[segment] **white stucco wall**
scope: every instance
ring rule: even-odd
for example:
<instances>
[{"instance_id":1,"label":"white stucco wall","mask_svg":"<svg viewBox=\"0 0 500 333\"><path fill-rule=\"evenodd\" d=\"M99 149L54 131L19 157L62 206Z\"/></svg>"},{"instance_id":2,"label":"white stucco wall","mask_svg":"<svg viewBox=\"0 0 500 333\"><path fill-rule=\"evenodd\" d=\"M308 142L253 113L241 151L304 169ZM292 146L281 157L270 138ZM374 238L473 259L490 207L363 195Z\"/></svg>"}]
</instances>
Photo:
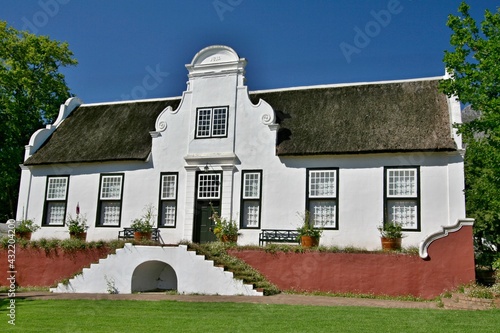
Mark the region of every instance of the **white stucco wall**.
<instances>
[{"instance_id":1,"label":"white stucco wall","mask_svg":"<svg viewBox=\"0 0 500 333\"><path fill-rule=\"evenodd\" d=\"M119 230L130 225L133 219L141 216L145 206L151 204L158 208L160 172L178 172L177 227L162 229L161 236L166 243L175 243L181 240L192 240L195 199L195 174L206 166L212 171L223 171L222 215L239 221L241 192L241 170L263 170L261 217L261 229L296 229L301 223L298 213L303 213L306 207L306 168L338 168L339 193L338 198L338 230L326 230L321 240L321 245L354 246L376 250L380 242L377 227L383 220L384 198L384 166L420 166L421 232L408 232L403 244L417 246L419 242L442 225L452 225L465 216L463 161L459 152L450 152L287 157L278 157L275 153L277 127L272 109L264 100L255 105L249 101L247 87L243 85L245 60L227 55L228 49L222 49L224 61L207 66L207 59L218 59L214 49L209 49L205 55L201 51L188 67L190 73L188 87L177 110L166 110L158 117L156 131L152 136L152 152L149 160L144 162L92 163L76 165L35 166L23 169L17 218L34 218L37 223L41 224L47 175L70 175L68 198L68 212L73 215L78 202L90 225L87 240L116 238ZM125 173L121 227L95 227L96 221L100 173ZM229 106L228 136L224 138L195 139L196 107ZM69 236L65 227L44 227L33 235L34 238L49 237L64 238ZM245 229L239 239L240 244L258 244L258 230Z\"/></svg>"}]
</instances>

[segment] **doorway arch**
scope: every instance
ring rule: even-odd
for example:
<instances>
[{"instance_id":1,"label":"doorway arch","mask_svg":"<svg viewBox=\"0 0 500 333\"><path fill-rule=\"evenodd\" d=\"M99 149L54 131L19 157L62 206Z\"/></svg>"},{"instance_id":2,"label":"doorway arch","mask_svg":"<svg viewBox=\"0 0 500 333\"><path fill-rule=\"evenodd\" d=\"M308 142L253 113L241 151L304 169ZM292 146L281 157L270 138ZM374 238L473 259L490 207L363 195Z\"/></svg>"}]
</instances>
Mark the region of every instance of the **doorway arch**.
<instances>
[{"instance_id":1,"label":"doorway arch","mask_svg":"<svg viewBox=\"0 0 500 333\"><path fill-rule=\"evenodd\" d=\"M177 276L174 269L168 264L164 262L155 260L151 260L142 263L136 267L132 275L131 288L131 292L138 292L162 290L177 290Z\"/></svg>"}]
</instances>

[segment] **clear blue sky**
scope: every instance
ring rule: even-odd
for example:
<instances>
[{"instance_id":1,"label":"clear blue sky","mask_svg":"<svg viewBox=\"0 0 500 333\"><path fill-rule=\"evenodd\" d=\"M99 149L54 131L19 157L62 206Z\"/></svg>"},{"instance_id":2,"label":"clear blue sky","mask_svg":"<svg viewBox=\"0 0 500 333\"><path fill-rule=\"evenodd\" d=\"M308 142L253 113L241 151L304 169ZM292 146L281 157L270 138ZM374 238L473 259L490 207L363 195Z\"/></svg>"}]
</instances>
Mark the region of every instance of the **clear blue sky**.
<instances>
[{"instance_id":1,"label":"clear blue sky","mask_svg":"<svg viewBox=\"0 0 500 333\"><path fill-rule=\"evenodd\" d=\"M246 78L250 90L337 83L387 80L438 76L444 74L443 53L449 46L450 29L446 26L447 14L457 13L460 0L218 0L32 0L0 0L0 20L4 20L17 29L24 29L62 41L67 41L80 64L63 70L72 93L80 97L85 103L179 96L186 89L187 73L184 65L190 63L194 55L204 47L216 44L228 45L248 61ZM499 3L493 0L470 1L472 15L478 20L482 20L485 9L495 10ZM149 75L156 78L155 85L149 79L146 90L143 81Z\"/></svg>"}]
</instances>

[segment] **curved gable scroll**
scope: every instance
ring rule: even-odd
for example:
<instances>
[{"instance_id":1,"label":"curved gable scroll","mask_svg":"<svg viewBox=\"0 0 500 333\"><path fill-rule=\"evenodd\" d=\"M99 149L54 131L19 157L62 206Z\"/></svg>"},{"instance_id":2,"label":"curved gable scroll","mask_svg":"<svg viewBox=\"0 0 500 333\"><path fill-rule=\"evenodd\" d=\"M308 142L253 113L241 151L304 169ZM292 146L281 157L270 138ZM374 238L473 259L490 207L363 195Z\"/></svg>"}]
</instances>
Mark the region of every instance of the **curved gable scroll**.
<instances>
[{"instance_id":1,"label":"curved gable scroll","mask_svg":"<svg viewBox=\"0 0 500 333\"><path fill-rule=\"evenodd\" d=\"M451 233L457 232L459 230L464 226L473 226L475 220L471 218L466 218L464 219L459 219L455 225L446 226L442 226L440 230L429 235L425 239L420 242L419 247L419 254L422 259L427 259L429 256L428 249L431 243L439 239L447 236Z\"/></svg>"},{"instance_id":2,"label":"curved gable scroll","mask_svg":"<svg viewBox=\"0 0 500 333\"><path fill-rule=\"evenodd\" d=\"M64 104L61 105L57 119L55 120L53 124L49 124L44 128L38 130L31 135L28 145L25 146L25 151L24 162L37 151L45 142L52 134L56 129L71 113L83 103L78 97L71 97L66 100Z\"/></svg>"}]
</instances>

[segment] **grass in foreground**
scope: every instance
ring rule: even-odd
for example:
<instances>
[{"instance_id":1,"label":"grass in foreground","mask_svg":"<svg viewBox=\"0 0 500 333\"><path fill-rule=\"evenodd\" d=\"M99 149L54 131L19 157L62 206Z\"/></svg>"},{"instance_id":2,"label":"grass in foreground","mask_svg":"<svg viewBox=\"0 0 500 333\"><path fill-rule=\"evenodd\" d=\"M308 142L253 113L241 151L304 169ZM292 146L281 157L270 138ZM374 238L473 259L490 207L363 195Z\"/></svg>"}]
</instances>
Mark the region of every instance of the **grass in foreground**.
<instances>
[{"instance_id":1,"label":"grass in foreground","mask_svg":"<svg viewBox=\"0 0 500 333\"><path fill-rule=\"evenodd\" d=\"M1 300L0 315L0 332L169 332L361 332L496 332L500 326L500 310L480 311L472 311L468 312L430 309L390 309L359 307L328 307L254 304L236 303L200 303L165 301L72 300L17 300L16 301L16 327L7 324L7 300Z\"/></svg>"}]
</instances>

